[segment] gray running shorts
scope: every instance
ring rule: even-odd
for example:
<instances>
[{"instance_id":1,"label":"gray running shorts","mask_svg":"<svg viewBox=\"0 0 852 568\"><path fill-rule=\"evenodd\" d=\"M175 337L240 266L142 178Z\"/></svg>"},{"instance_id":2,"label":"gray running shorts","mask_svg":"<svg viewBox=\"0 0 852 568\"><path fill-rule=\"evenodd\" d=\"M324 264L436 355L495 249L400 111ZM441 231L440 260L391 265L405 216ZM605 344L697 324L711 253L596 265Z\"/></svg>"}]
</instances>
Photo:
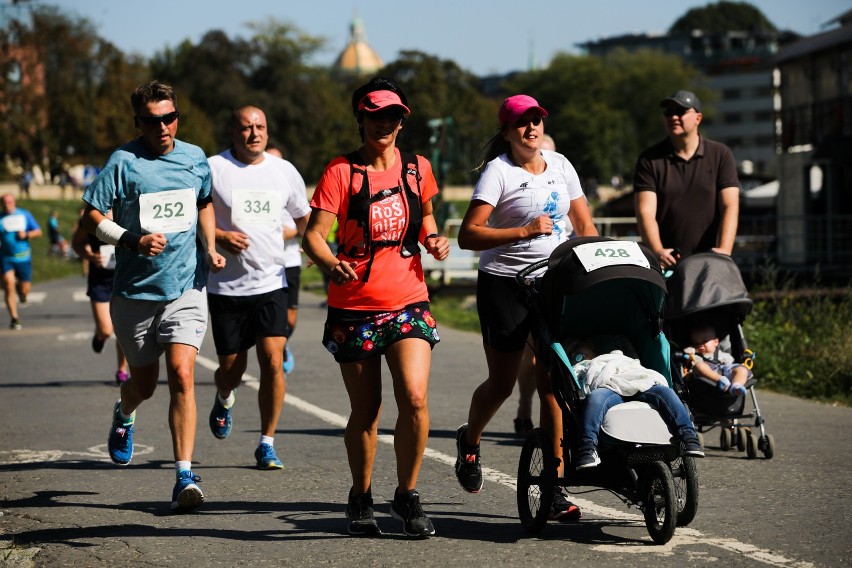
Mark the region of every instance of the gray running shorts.
<instances>
[{"instance_id":1,"label":"gray running shorts","mask_svg":"<svg viewBox=\"0 0 852 568\"><path fill-rule=\"evenodd\" d=\"M110 312L116 336L130 365L136 367L146 366L156 361L164 352L164 345L172 343L186 344L199 349L207 329L208 310L206 289L188 289L177 299L166 301L135 300L113 295L110 305Z\"/></svg>"}]
</instances>

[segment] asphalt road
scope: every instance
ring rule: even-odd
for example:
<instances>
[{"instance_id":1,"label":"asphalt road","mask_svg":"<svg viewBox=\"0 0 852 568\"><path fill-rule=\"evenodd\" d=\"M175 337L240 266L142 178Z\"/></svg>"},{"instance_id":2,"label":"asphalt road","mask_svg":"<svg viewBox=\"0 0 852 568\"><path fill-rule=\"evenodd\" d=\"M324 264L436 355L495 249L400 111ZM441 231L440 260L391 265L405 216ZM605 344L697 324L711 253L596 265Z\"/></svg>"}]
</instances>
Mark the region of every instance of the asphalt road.
<instances>
[{"instance_id":1,"label":"asphalt road","mask_svg":"<svg viewBox=\"0 0 852 568\"><path fill-rule=\"evenodd\" d=\"M0 322L0 566L244 566L288 565L309 566L370 565L535 566L575 564L582 566L673 566L719 564L729 566L849 566L852 561L850 475L852 411L758 391L768 430L776 438L775 458L747 460L744 453L719 451L717 430L706 435L708 457L699 461L700 503L697 518L664 546L653 545L637 509L629 509L611 494L596 492L573 496L585 513L577 524L549 524L536 536L525 534L517 518L514 484L521 441L512 432L515 398L498 413L483 441L483 464L490 469L483 494L469 495L460 489L453 474L455 429L465 419L471 394L485 374L479 335L441 328L442 342L435 348L430 385L431 433L419 483L424 506L436 525L437 537L415 542L403 537L399 522L389 518L387 504L395 485L392 433L396 414L389 379L385 377L386 400L373 487L383 538L355 539L347 536L343 510L350 481L341 433L349 408L337 366L319 343L324 312L317 297L304 292L298 329L291 343L297 358L275 444L286 468L270 472L255 471L253 453L259 430L254 360L238 393L232 437L222 442L211 435L206 422L214 394L212 375L216 356L208 333L195 373L199 417L193 470L202 477L206 501L193 515L168 515L174 473L167 419L168 391L165 382L137 413L134 459L127 468L113 467L106 454L106 436L116 395L112 339L102 354L94 355L89 346L93 326L81 277L35 285L32 300L21 312L24 331L8 331L5 311Z\"/></svg>"}]
</instances>

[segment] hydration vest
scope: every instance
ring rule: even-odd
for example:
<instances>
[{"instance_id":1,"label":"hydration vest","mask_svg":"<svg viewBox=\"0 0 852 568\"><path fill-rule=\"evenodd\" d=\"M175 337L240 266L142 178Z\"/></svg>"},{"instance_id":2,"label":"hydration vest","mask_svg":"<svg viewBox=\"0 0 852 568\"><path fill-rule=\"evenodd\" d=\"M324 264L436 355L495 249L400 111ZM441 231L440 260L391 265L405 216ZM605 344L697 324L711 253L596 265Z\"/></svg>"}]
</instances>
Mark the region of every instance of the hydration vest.
<instances>
[{"instance_id":1,"label":"hydration vest","mask_svg":"<svg viewBox=\"0 0 852 568\"><path fill-rule=\"evenodd\" d=\"M346 239L350 244L354 240L349 236L358 234L359 229L363 236L361 241L344 249L343 253L352 258L370 257L363 278L364 282L368 282L376 249L400 246L400 255L405 258L419 254L419 236L422 223L422 207L420 182L421 178L416 155L409 152L400 152L402 163L402 187L385 189L371 196L367 168L359 152L355 151L344 156L350 164L350 176L349 199L346 215ZM407 225L402 240L373 240L370 219L371 204L404 191L407 214Z\"/></svg>"}]
</instances>

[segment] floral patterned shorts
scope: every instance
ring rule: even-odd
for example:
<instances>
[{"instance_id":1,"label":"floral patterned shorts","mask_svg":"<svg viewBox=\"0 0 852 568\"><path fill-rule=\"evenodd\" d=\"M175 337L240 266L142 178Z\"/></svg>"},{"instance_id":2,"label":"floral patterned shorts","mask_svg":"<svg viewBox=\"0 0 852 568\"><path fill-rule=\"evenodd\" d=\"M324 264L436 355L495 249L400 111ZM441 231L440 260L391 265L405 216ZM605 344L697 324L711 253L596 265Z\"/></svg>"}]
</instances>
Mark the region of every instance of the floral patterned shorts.
<instances>
[{"instance_id":1,"label":"floral patterned shorts","mask_svg":"<svg viewBox=\"0 0 852 568\"><path fill-rule=\"evenodd\" d=\"M347 363L362 360L372 356L384 354L387 347L402 339L415 338L423 339L433 346L440 341L435 320L430 311L428 302L419 302L407 306L399 310L382 312L351 310L329 307L322 341L326 349L333 354L337 363Z\"/></svg>"}]
</instances>

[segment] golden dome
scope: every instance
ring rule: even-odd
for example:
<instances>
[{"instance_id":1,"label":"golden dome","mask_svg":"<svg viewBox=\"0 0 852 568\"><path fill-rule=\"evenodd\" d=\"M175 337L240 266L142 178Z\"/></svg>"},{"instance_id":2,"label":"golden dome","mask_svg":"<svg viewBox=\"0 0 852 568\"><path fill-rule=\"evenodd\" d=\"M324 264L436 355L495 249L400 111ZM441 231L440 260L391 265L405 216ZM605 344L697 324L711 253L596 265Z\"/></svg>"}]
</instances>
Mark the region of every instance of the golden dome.
<instances>
[{"instance_id":1,"label":"golden dome","mask_svg":"<svg viewBox=\"0 0 852 568\"><path fill-rule=\"evenodd\" d=\"M358 75L375 73L384 66L384 62L374 50L367 43L362 21L356 16L350 25L350 39L346 46L338 56L333 65L334 69L345 73Z\"/></svg>"}]
</instances>

